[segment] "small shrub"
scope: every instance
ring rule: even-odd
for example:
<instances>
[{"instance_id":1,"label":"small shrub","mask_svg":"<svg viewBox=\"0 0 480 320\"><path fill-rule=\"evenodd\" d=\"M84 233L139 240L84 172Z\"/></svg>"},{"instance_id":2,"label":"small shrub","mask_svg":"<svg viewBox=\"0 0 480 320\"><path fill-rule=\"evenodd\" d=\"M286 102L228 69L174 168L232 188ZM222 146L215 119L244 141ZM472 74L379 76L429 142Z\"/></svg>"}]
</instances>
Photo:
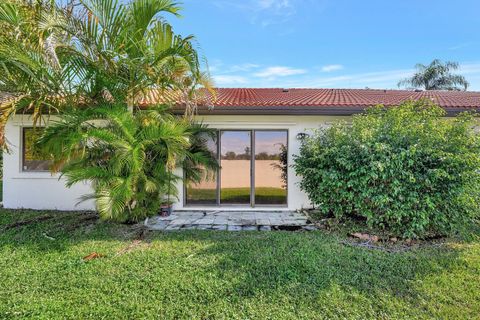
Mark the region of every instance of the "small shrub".
<instances>
[{"instance_id":1,"label":"small shrub","mask_svg":"<svg viewBox=\"0 0 480 320\"><path fill-rule=\"evenodd\" d=\"M468 223L478 215L480 182L480 148L479 139L473 130L474 118L472 114L464 113L454 118L445 118L445 110L426 101L407 102L395 108L372 107L363 114L354 116L351 125L340 121L329 128L317 130L312 136L305 139L293 166L302 179L300 185L312 202L325 214L332 214L339 218L364 218L369 226L386 230L393 234L411 238L424 237L428 235L446 235L456 231L460 224Z\"/></svg>"}]
</instances>

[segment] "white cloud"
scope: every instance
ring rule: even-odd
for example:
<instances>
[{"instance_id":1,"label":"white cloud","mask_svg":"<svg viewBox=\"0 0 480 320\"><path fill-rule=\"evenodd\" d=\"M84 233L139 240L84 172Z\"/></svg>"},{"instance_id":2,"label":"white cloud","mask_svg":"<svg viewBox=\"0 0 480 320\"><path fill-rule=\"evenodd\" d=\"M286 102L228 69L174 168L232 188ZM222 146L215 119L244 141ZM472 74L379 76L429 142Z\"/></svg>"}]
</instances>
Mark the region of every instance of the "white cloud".
<instances>
[{"instance_id":1,"label":"white cloud","mask_svg":"<svg viewBox=\"0 0 480 320\"><path fill-rule=\"evenodd\" d=\"M367 86L372 88L391 89L397 89L397 82L413 75L415 71L414 69L395 69L393 70L389 70L374 72L360 73L343 75L338 77L322 77L314 80L309 84L317 87L321 86L330 87L350 87L361 88ZM475 77L480 76L480 63L462 63L457 73L464 75L471 84L470 90L478 90L480 83L477 82Z\"/></svg>"},{"instance_id":2,"label":"white cloud","mask_svg":"<svg viewBox=\"0 0 480 320\"><path fill-rule=\"evenodd\" d=\"M240 85L244 85L248 83L248 79L242 76L232 75L217 75L212 77L214 81L216 86L222 87L223 86Z\"/></svg>"},{"instance_id":3,"label":"white cloud","mask_svg":"<svg viewBox=\"0 0 480 320\"><path fill-rule=\"evenodd\" d=\"M332 64L330 65L326 65L321 68L322 71L325 72L331 72L340 70L344 69L344 66L339 64Z\"/></svg>"},{"instance_id":4,"label":"white cloud","mask_svg":"<svg viewBox=\"0 0 480 320\"><path fill-rule=\"evenodd\" d=\"M213 2L217 7L234 9L244 12L252 24L259 24L264 27L275 24L286 22L294 15L296 14L296 5L293 3L299 0L244 0L240 1L236 0L217 0Z\"/></svg>"},{"instance_id":5,"label":"white cloud","mask_svg":"<svg viewBox=\"0 0 480 320\"><path fill-rule=\"evenodd\" d=\"M459 73L461 73L463 75L476 74L480 74L480 63L464 63L466 64L461 64L460 67Z\"/></svg>"},{"instance_id":6,"label":"white cloud","mask_svg":"<svg viewBox=\"0 0 480 320\"><path fill-rule=\"evenodd\" d=\"M397 85L398 81L411 76L416 71L413 69L396 69L380 71L338 74L332 75L310 72L306 69L297 69L284 66L279 66L263 67L257 64L249 63L230 66L224 65L215 72L212 72L217 86L248 87L271 87L294 88L310 87L313 88L363 88L367 87L381 89L398 89ZM457 73L464 75L470 83L469 91L480 91L480 62L465 62L460 64L460 68Z\"/></svg>"},{"instance_id":7,"label":"white cloud","mask_svg":"<svg viewBox=\"0 0 480 320\"><path fill-rule=\"evenodd\" d=\"M259 68L260 66L260 65L252 63L244 63L242 64L234 65L227 69L228 72L245 72L250 71L253 69Z\"/></svg>"},{"instance_id":8,"label":"white cloud","mask_svg":"<svg viewBox=\"0 0 480 320\"><path fill-rule=\"evenodd\" d=\"M217 0L212 3L220 8L227 7L233 7L248 12L258 12L262 11L279 14L290 14L294 12L295 8L293 4L294 0L246 0L242 1L230 0Z\"/></svg>"},{"instance_id":9,"label":"white cloud","mask_svg":"<svg viewBox=\"0 0 480 320\"><path fill-rule=\"evenodd\" d=\"M223 66L223 64L222 60L218 59L213 59L209 61L209 64L208 68L211 73L215 73L221 70Z\"/></svg>"},{"instance_id":10,"label":"white cloud","mask_svg":"<svg viewBox=\"0 0 480 320\"><path fill-rule=\"evenodd\" d=\"M457 50L466 48L471 46L475 44L475 42L469 41L471 42L466 42L460 43L456 45L449 47L448 50Z\"/></svg>"},{"instance_id":11,"label":"white cloud","mask_svg":"<svg viewBox=\"0 0 480 320\"><path fill-rule=\"evenodd\" d=\"M303 69L297 69L288 67L280 66L273 66L275 67L270 67L266 68L259 72L255 73L254 72L254 76L264 78L270 78L281 77L290 76L294 75L305 74L307 71Z\"/></svg>"},{"instance_id":12,"label":"white cloud","mask_svg":"<svg viewBox=\"0 0 480 320\"><path fill-rule=\"evenodd\" d=\"M218 74L227 74L241 72L248 72L260 67L260 65L253 63L244 63L232 65L225 65L223 61L219 59L214 59L212 63L209 66L209 70L211 73Z\"/></svg>"},{"instance_id":13,"label":"white cloud","mask_svg":"<svg viewBox=\"0 0 480 320\"><path fill-rule=\"evenodd\" d=\"M300 85L295 85L297 86L336 88L362 88L366 87L377 88L397 88L397 82L402 79L409 76L413 73L414 69L400 69L396 70L392 70L375 72L348 74L332 77L318 77L304 80Z\"/></svg>"},{"instance_id":14,"label":"white cloud","mask_svg":"<svg viewBox=\"0 0 480 320\"><path fill-rule=\"evenodd\" d=\"M288 8L293 8L292 4L290 0L256 0L257 4L259 8L264 9L274 9L276 10Z\"/></svg>"}]
</instances>

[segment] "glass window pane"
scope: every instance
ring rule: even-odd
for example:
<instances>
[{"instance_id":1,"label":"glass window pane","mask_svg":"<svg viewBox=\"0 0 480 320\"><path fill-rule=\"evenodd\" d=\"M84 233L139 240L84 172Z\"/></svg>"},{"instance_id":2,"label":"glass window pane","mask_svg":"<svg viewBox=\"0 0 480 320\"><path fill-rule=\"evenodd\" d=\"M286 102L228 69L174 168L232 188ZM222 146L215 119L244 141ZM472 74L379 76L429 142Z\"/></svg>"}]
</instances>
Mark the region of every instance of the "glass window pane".
<instances>
[{"instance_id":1,"label":"glass window pane","mask_svg":"<svg viewBox=\"0 0 480 320\"><path fill-rule=\"evenodd\" d=\"M203 171L203 178L201 182L196 184L191 183L187 185L186 192L186 203L189 205L215 205L217 202L217 176L216 172L207 171L202 167L199 169ZM215 158L218 158L217 145L218 138L213 138L209 136L205 136L205 142L208 148Z\"/></svg>"},{"instance_id":2,"label":"glass window pane","mask_svg":"<svg viewBox=\"0 0 480 320\"><path fill-rule=\"evenodd\" d=\"M52 163L52 162L47 155L43 154L36 144L37 140L41 136L43 132L43 128L23 128L23 171L48 171Z\"/></svg>"},{"instance_id":3,"label":"glass window pane","mask_svg":"<svg viewBox=\"0 0 480 320\"><path fill-rule=\"evenodd\" d=\"M251 131L221 131L221 196L220 200L221 204L250 204L251 180Z\"/></svg>"},{"instance_id":4,"label":"glass window pane","mask_svg":"<svg viewBox=\"0 0 480 320\"><path fill-rule=\"evenodd\" d=\"M287 204L287 171L288 167L287 160L288 155L287 148L287 131L255 131L255 205L280 205Z\"/></svg>"}]
</instances>

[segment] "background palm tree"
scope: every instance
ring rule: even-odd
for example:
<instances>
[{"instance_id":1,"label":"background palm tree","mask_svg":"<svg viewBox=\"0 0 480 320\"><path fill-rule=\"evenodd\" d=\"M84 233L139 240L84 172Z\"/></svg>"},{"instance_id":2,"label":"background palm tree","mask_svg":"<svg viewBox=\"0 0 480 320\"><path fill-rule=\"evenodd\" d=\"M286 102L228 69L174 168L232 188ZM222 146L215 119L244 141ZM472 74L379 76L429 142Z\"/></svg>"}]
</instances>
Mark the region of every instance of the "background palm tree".
<instances>
[{"instance_id":1,"label":"background palm tree","mask_svg":"<svg viewBox=\"0 0 480 320\"><path fill-rule=\"evenodd\" d=\"M459 69L459 64L456 62L443 62L435 58L429 65L417 64L415 67L417 71L412 77L399 81L398 86L400 87L404 86L428 90L467 90L469 83L462 75L452 74L452 71Z\"/></svg>"}]
</instances>

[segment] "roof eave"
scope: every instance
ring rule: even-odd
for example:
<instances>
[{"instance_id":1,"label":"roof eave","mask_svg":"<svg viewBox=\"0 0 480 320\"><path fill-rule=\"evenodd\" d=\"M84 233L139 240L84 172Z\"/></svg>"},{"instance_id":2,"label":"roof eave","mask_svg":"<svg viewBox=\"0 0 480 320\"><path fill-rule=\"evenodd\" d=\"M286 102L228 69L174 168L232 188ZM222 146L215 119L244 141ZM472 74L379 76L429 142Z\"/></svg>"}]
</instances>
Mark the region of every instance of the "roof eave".
<instances>
[{"instance_id":1,"label":"roof eave","mask_svg":"<svg viewBox=\"0 0 480 320\"><path fill-rule=\"evenodd\" d=\"M301 116L316 115L347 116L362 113L369 106L298 106L294 107L290 106L238 106L219 106L211 108L200 106L197 109L199 115L297 115ZM470 111L475 111L480 112L480 108L470 107L454 107L452 108L442 108L447 112L447 116L454 116L461 112ZM185 109L178 106L172 109L174 114L183 114Z\"/></svg>"}]
</instances>

